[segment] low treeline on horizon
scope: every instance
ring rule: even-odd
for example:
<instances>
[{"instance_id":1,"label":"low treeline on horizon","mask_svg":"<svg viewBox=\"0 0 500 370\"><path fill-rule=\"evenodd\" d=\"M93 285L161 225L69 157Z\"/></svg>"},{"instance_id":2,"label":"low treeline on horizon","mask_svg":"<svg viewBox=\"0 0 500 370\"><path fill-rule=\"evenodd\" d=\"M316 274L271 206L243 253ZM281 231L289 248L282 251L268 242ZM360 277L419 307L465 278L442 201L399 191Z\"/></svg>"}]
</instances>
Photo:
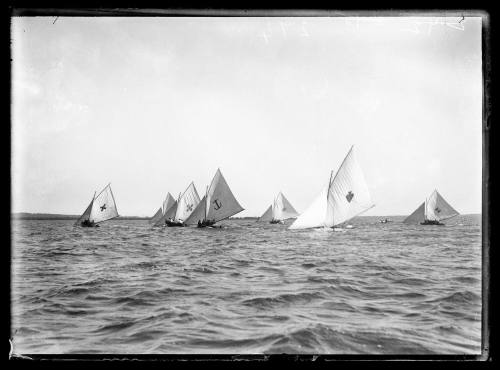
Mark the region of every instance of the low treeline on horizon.
<instances>
[{"instance_id":1,"label":"low treeline on horizon","mask_svg":"<svg viewBox=\"0 0 500 370\"><path fill-rule=\"evenodd\" d=\"M79 215L53 214L49 213L37 213L20 212L16 213L11 213L13 219L34 220L70 220L77 219L81 216ZM118 220L148 220L152 217L130 216L120 216L115 219ZM392 217L405 217L405 215L378 215L362 216L356 216L358 217L369 218ZM246 217L230 217L230 219L258 219L260 216L248 216ZM473 213L469 214L462 214L462 216L468 216L479 215L482 213Z\"/></svg>"}]
</instances>

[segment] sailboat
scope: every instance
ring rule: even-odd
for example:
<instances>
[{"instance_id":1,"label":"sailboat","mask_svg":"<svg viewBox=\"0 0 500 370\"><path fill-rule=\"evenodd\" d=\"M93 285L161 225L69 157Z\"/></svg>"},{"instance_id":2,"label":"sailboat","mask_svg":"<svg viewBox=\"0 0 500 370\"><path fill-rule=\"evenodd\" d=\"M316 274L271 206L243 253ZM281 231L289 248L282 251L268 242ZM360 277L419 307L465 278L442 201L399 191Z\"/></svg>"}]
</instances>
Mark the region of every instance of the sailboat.
<instances>
[{"instance_id":1,"label":"sailboat","mask_svg":"<svg viewBox=\"0 0 500 370\"><path fill-rule=\"evenodd\" d=\"M174 226L184 226L185 222L200 202L200 199L197 191L194 185L194 182L191 182L187 189L181 194L179 194L175 211L175 213L167 219L166 217L165 221L166 225L171 227Z\"/></svg>"},{"instance_id":2,"label":"sailboat","mask_svg":"<svg viewBox=\"0 0 500 370\"><path fill-rule=\"evenodd\" d=\"M280 223L283 224L285 219L294 218L298 216L299 214L290 203L284 195L280 192L274 200L273 204L269 206L265 213L257 221L268 221L272 224Z\"/></svg>"},{"instance_id":3,"label":"sailboat","mask_svg":"<svg viewBox=\"0 0 500 370\"><path fill-rule=\"evenodd\" d=\"M162 205L155 214L148 222L154 226L158 226L165 225L165 221L169 218L173 217L175 214L177 202L169 192Z\"/></svg>"},{"instance_id":4,"label":"sailboat","mask_svg":"<svg viewBox=\"0 0 500 370\"><path fill-rule=\"evenodd\" d=\"M244 210L233 195L229 187L220 170L218 169L210 185L206 190L206 193L198 205L189 217L185 220L185 224L190 225L196 225L199 227L213 226L217 222L224 220Z\"/></svg>"},{"instance_id":5,"label":"sailboat","mask_svg":"<svg viewBox=\"0 0 500 370\"><path fill-rule=\"evenodd\" d=\"M95 193L90 203L85 211L75 223L75 225L79 225L83 227L99 227L98 223L115 218L119 216L117 210L116 205L110 185L109 183L96 197L96 193Z\"/></svg>"},{"instance_id":6,"label":"sailboat","mask_svg":"<svg viewBox=\"0 0 500 370\"><path fill-rule=\"evenodd\" d=\"M437 190L434 190L432 194L410 215L402 222L409 224L418 223L422 225L445 225L440 221L444 221L460 214L447 203Z\"/></svg>"},{"instance_id":7,"label":"sailboat","mask_svg":"<svg viewBox=\"0 0 500 370\"><path fill-rule=\"evenodd\" d=\"M288 229L301 229L323 227L333 228L363 213L374 206L362 171L356 159L354 150L354 146L352 146L334 177L332 172L328 182L307 210L301 214Z\"/></svg>"}]
</instances>

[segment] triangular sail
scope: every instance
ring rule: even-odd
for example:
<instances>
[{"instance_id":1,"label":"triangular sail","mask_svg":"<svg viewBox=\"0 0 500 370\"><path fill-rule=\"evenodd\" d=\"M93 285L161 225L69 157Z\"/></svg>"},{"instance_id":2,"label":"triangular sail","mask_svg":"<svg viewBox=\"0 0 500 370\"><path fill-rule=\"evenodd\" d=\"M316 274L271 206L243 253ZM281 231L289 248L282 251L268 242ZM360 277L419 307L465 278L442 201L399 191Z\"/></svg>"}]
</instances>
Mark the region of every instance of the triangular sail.
<instances>
[{"instance_id":1,"label":"triangular sail","mask_svg":"<svg viewBox=\"0 0 500 370\"><path fill-rule=\"evenodd\" d=\"M162 214L164 215L166 211L168 211L172 205L176 202L172 195L169 193L167 193L167 196L163 203L162 208Z\"/></svg>"},{"instance_id":2,"label":"triangular sail","mask_svg":"<svg viewBox=\"0 0 500 370\"><path fill-rule=\"evenodd\" d=\"M198 221L204 222L205 218L205 208L206 196L204 196L200 202L198 204L194 210L190 215L184 222L184 224L189 225L194 225L198 223Z\"/></svg>"},{"instance_id":3,"label":"triangular sail","mask_svg":"<svg viewBox=\"0 0 500 370\"><path fill-rule=\"evenodd\" d=\"M309 228L320 227L325 226L325 219L327 212L327 206L328 204L327 199L328 189L328 185L322 189L321 193L317 196L313 202L294 222L288 229L304 229Z\"/></svg>"},{"instance_id":4,"label":"triangular sail","mask_svg":"<svg viewBox=\"0 0 500 370\"><path fill-rule=\"evenodd\" d=\"M273 218L273 214L272 205L270 205L264 213L258 220L259 221L271 221Z\"/></svg>"},{"instance_id":5,"label":"triangular sail","mask_svg":"<svg viewBox=\"0 0 500 370\"><path fill-rule=\"evenodd\" d=\"M366 211L374 206L362 171L356 159L353 147L351 148L332 181L328 193L328 210L325 224L330 227L341 224Z\"/></svg>"},{"instance_id":6,"label":"triangular sail","mask_svg":"<svg viewBox=\"0 0 500 370\"><path fill-rule=\"evenodd\" d=\"M213 179L207 194L207 204L206 219L210 221L217 222L232 216L244 210L235 198L231 191L220 170L218 169Z\"/></svg>"},{"instance_id":7,"label":"triangular sail","mask_svg":"<svg viewBox=\"0 0 500 370\"><path fill-rule=\"evenodd\" d=\"M425 218L425 202L423 202L415 211L406 218L403 222L407 224L411 224L423 222Z\"/></svg>"},{"instance_id":8,"label":"triangular sail","mask_svg":"<svg viewBox=\"0 0 500 370\"><path fill-rule=\"evenodd\" d=\"M166 211L162 216L162 217L157 220L157 222L152 226L158 226L165 225L165 222L167 219L175 217L175 215L177 208L177 201L173 200L173 204L172 204L168 207Z\"/></svg>"},{"instance_id":9,"label":"triangular sail","mask_svg":"<svg viewBox=\"0 0 500 370\"><path fill-rule=\"evenodd\" d=\"M94 198L93 198L84 212L78 219L75 223L76 226L85 220L88 220L91 212L92 207L94 200ZM94 195L95 197L95 194Z\"/></svg>"},{"instance_id":10,"label":"triangular sail","mask_svg":"<svg viewBox=\"0 0 500 370\"><path fill-rule=\"evenodd\" d=\"M298 213L282 193L280 192L277 197L274 205L273 212L273 218L276 220L283 220L296 217L299 215Z\"/></svg>"},{"instance_id":11,"label":"triangular sail","mask_svg":"<svg viewBox=\"0 0 500 370\"><path fill-rule=\"evenodd\" d=\"M200 201L199 196L193 183L191 183L179 199L175 216L175 221L183 220L182 221L186 220L193 211Z\"/></svg>"},{"instance_id":12,"label":"triangular sail","mask_svg":"<svg viewBox=\"0 0 500 370\"><path fill-rule=\"evenodd\" d=\"M455 216L459 214L456 210L452 208L436 190L435 190L428 199L425 205L425 219L433 221L440 221L448 219Z\"/></svg>"},{"instance_id":13,"label":"triangular sail","mask_svg":"<svg viewBox=\"0 0 500 370\"><path fill-rule=\"evenodd\" d=\"M115 201L109 184L99 194L94 200L92 206L91 212L89 218L91 222L97 223L105 221L114 218L118 217L118 214Z\"/></svg>"},{"instance_id":14,"label":"triangular sail","mask_svg":"<svg viewBox=\"0 0 500 370\"><path fill-rule=\"evenodd\" d=\"M163 216L162 208L159 208L155 214L149 221L150 224L156 224L159 219Z\"/></svg>"}]
</instances>

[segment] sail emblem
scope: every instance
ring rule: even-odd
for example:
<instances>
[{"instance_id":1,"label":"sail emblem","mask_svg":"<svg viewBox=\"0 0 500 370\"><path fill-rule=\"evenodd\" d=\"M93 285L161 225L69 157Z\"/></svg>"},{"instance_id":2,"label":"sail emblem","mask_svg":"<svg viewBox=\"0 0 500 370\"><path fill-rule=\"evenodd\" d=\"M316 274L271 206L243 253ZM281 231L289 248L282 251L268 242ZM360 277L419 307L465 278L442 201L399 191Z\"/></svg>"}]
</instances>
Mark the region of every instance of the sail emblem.
<instances>
[{"instance_id":1,"label":"sail emblem","mask_svg":"<svg viewBox=\"0 0 500 370\"><path fill-rule=\"evenodd\" d=\"M218 210L222 207L222 203L217 200L219 199L215 199L213 203L215 204L214 206L214 210Z\"/></svg>"},{"instance_id":2,"label":"sail emblem","mask_svg":"<svg viewBox=\"0 0 500 370\"><path fill-rule=\"evenodd\" d=\"M346 196L347 201L350 202L351 202L352 198L354 197L354 193L351 192L353 191L349 191L347 195Z\"/></svg>"},{"instance_id":3,"label":"sail emblem","mask_svg":"<svg viewBox=\"0 0 500 370\"><path fill-rule=\"evenodd\" d=\"M441 209L438 207L436 207L435 210L438 214L439 213L441 212Z\"/></svg>"},{"instance_id":4,"label":"sail emblem","mask_svg":"<svg viewBox=\"0 0 500 370\"><path fill-rule=\"evenodd\" d=\"M104 205L100 207L101 211L101 212L105 210L106 208L106 204L104 204Z\"/></svg>"},{"instance_id":5,"label":"sail emblem","mask_svg":"<svg viewBox=\"0 0 500 370\"><path fill-rule=\"evenodd\" d=\"M187 204L187 209L188 211L192 211L193 207L193 204L189 204L188 206Z\"/></svg>"}]
</instances>

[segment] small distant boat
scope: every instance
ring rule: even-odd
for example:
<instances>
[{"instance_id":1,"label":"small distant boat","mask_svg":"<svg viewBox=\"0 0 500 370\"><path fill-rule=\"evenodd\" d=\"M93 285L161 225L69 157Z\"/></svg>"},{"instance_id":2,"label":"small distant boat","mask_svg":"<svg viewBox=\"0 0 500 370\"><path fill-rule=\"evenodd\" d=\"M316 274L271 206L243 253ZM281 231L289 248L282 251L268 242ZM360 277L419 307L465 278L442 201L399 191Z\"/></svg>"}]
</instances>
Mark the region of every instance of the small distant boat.
<instances>
[{"instance_id":1,"label":"small distant boat","mask_svg":"<svg viewBox=\"0 0 500 370\"><path fill-rule=\"evenodd\" d=\"M75 227L77 225L84 227L99 227L98 223L115 218L119 216L117 210L116 205L110 185L109 183L97 196L94 194L93 198L85 211L75 223Z\"/></svg>"},{"instance_id":2,"label":"small distant boat","mask_svg":"<svg viewBox=\"0 0 500 370\"><path fill-rule=\"evenodd\" d=\"M200 202L200 198L196 189L193 182L192 182L185 191L182 195L180 193L178 199L177 204L173 218L169 217L168 219L165 219L165 224L170 227L181 226L185 226L184 220L188 218Z\"/></svg>"},{"instance_id":3,"label":"small distant boat","mask_svg":"<svg viewBox=\"0 0 500 370\"><path fill-rule=\"evenodd\" d=\"M438 192L436 189L411 215L410 215L402 222L409 224L434 225L445 225L440 221L444 221L460 214L450 206Z\"/></svg>"},{"instance_id":4,"label":"small distant boat","mask_svg":"<svg viewBox=\"0 0 500 370\"><path fill-rule=\"evenodd\" d=\"M391 220L386 218L379 221L381 223L388 223L393 221Z\"/></svg>"},{"instance_id":5,"label":"small distant boat","mask_svg":"<svg viewBox=\"0 0 500 370\"><path fill-rule=\"evenodd\" d=\"M272 224L284 224L284 220L292 218L296 218L299 214L294 208L284 195L280 192L275 199L273 203L257 221L268 221Z\"/></svg>"},{"instance_id":6,"label":"small distant boat","mask_svg":"<svg viewBox=\"0 0 500 370\"><path fill-rule=\"evenodd\" d=\"M177 206L177 202L169 192L162 205L155 214L149 221L149 222L153 227L158 226L163 226L167 223L165 221L169 218L174 217L176 210Z\"/></svg>"},{"instance_id":7,"label":"small distant boat","mask_svg":"<svg viewBox=\"0 0 500 370\"><path fill-rule=\"evenodd\" d=\"M356 159L354 152L354 147L352 146L334 177L332 172L328 183L307 210L301 214L288 229L301 229L321 227L326 227L331 228L342 224L363 213L374 206L362 171Z\"/></svg>"},{"instance_id":8,"label":"small distant boat","mask_svg":"<svg viewBox=\"0 0 500 370\"><path fill-rule=\"evenodd\" d=\"M218 169L209 187L207 187L206 193L195 209L185 221L185 225L196 225L199 227L214 227L213 225L218 222L228 218L244 210L233 195L229 187L220 170Z\"/></svg>"}]
</instances>

